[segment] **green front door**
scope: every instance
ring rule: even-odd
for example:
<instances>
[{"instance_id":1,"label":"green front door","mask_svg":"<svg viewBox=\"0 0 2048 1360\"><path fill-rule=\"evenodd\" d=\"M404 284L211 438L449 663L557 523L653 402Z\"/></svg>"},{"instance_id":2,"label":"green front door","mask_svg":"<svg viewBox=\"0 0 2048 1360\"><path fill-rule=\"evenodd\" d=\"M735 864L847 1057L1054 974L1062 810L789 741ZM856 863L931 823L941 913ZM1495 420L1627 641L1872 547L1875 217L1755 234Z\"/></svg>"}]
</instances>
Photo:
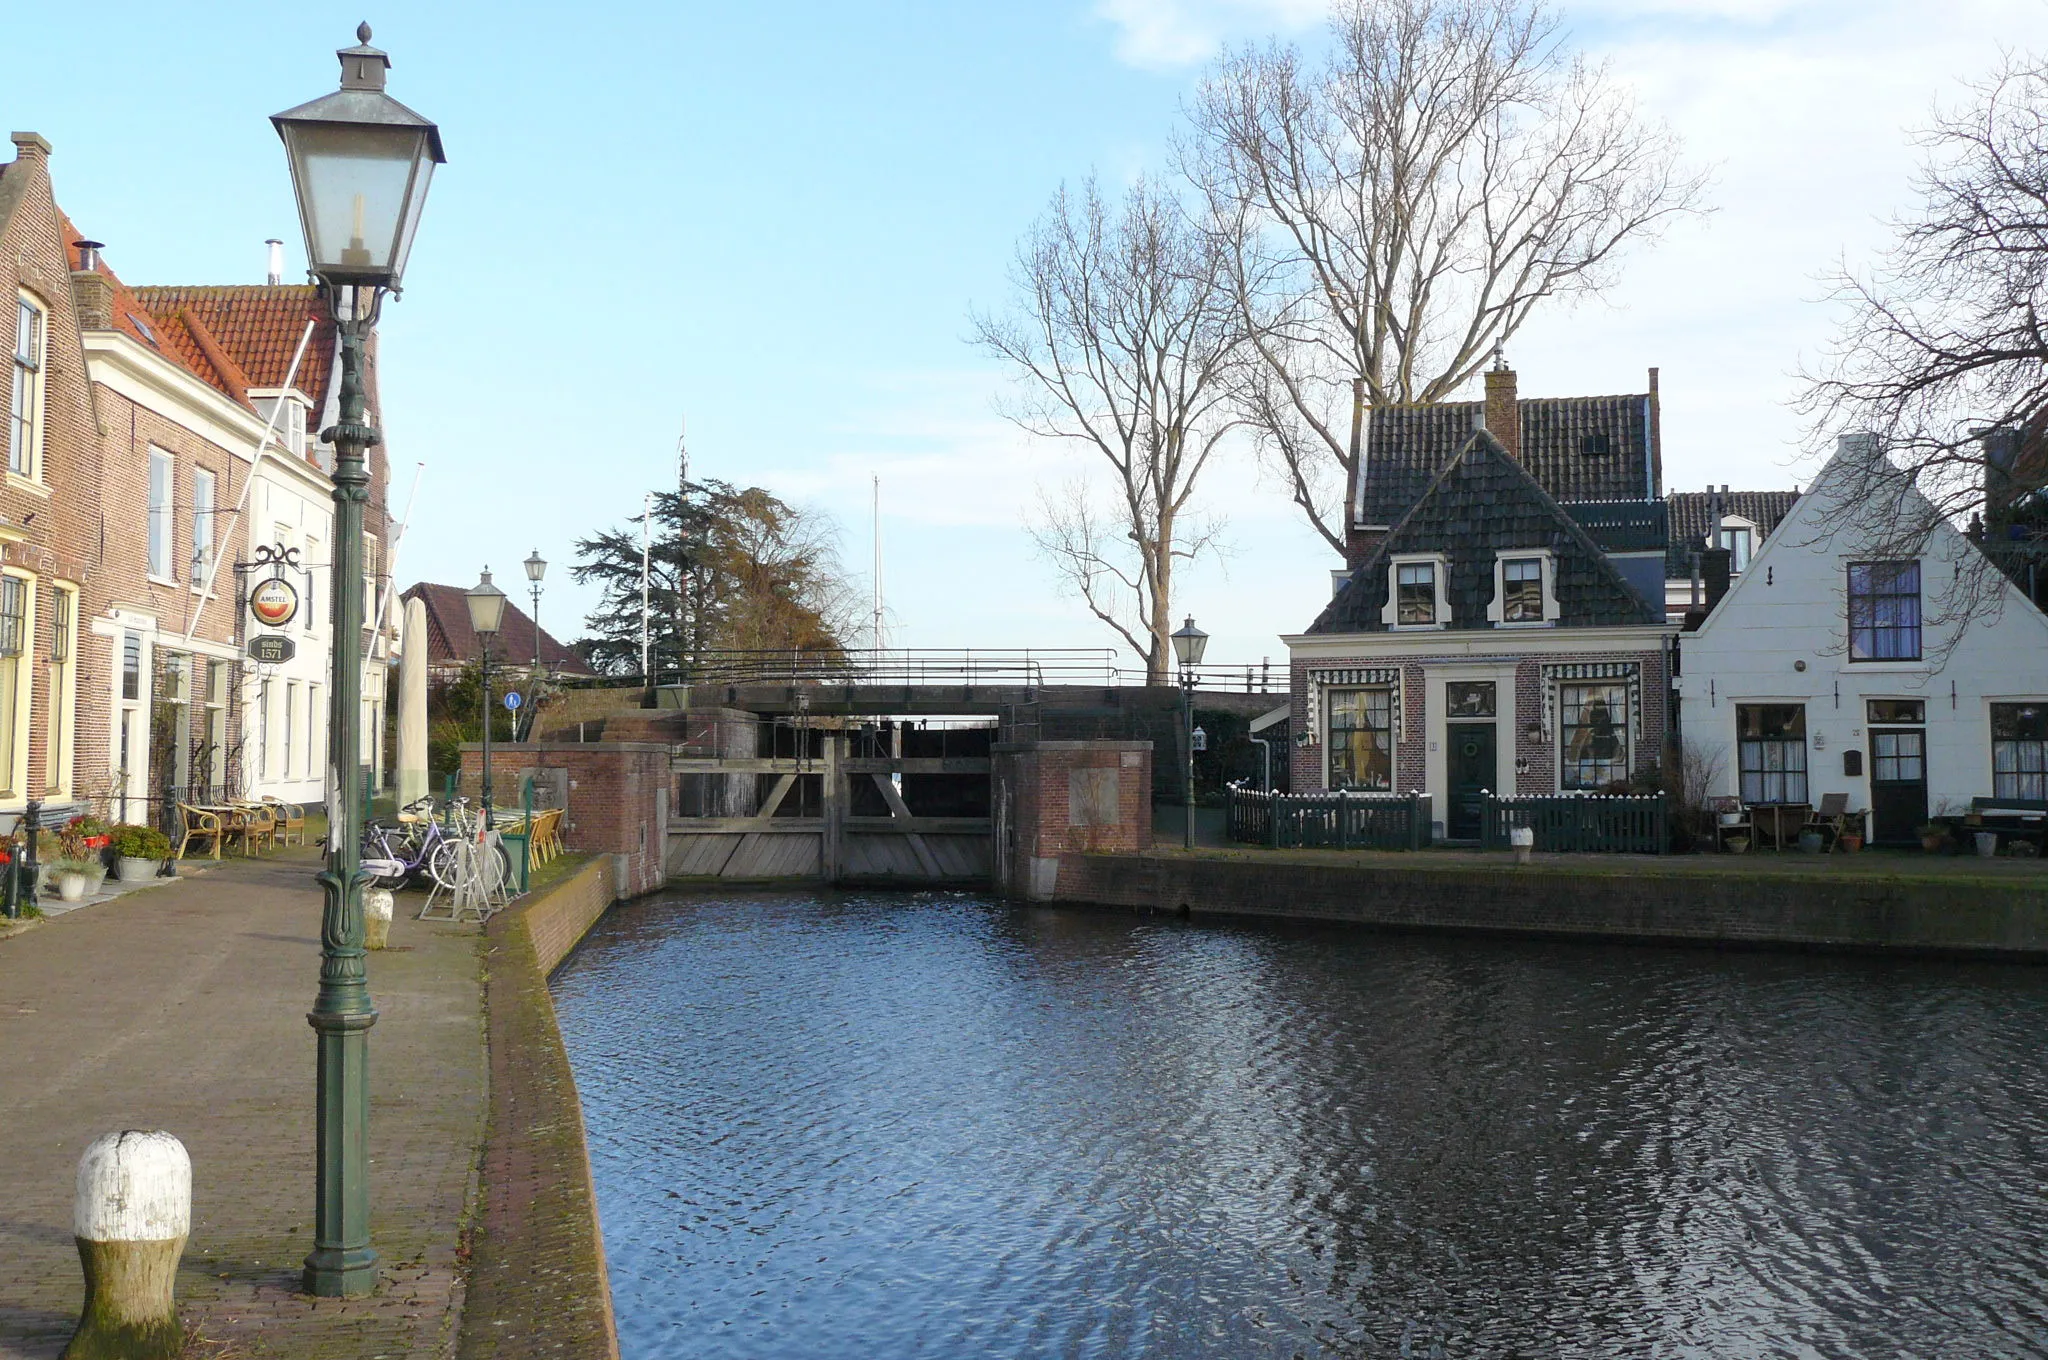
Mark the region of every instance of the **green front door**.
<instances>
[{"instance_id":1,"label":"green front door","mask_svg":"<svg viewBox=\"0 0 2048 1360\"><path fill-rule=\"evenodd\" d=\"M1477 840L1481 835L1486 791L1492 789L1497 780L1495 724L1488 723L1453 723L1447 725L1448 763L1448 804L1446 826L1447 838L1455 840Z\"/></svg>"}]
</instances>

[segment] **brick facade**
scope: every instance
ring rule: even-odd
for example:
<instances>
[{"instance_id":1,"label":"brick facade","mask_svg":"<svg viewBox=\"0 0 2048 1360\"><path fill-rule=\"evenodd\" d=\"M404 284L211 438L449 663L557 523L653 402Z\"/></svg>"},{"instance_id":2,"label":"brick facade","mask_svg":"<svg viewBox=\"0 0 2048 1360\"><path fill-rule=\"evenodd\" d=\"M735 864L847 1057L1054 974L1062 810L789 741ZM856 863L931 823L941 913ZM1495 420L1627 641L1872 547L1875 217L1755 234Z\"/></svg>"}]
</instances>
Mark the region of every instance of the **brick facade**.
<instances>
[{"instance_id":1,"label":"brick facade","mask_svg":"<svg viewBox=\"0 0 2048 1360\"><path fill-rule=\"evenodd\" d=\"M1097 740L1001 744L994 748L996 786L995 879L999 889L1013 896L1040 899L1051 896L1061 856L1085 853L1126 853L1148 850L1151 845L1152 742Z\"/></svg>"},{"instance_id":2,"label":"brick facade","mask_svg":"<svg viewBox=\"0 0 2048 1360\"><path fill-rule=\"evenodd\" d=\"M612 898L623 899L653 891L666 882L663 861L666 847L672 749L668 742L607 741L587 743L527 743L492 746L493 796L497 807L517 807L521 783L529 777L564 789L563 843L568 850L613 857ZM463 745L461 778L466 789L475 789L481 780L482 754L480 743Z\"/></svg>"}]
</instances>

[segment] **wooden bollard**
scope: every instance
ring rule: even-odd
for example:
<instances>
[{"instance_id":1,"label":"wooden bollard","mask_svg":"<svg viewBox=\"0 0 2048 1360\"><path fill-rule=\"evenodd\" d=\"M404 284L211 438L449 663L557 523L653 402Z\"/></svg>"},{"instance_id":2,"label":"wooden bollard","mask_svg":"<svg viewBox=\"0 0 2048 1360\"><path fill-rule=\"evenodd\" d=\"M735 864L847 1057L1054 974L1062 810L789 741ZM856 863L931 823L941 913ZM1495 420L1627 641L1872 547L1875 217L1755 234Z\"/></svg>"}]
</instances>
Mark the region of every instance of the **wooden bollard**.
<instances>
[{"instance_id":1,"label":"wooden bollard","mask_svg":"<svg viewBox=\"0 0 2048 1360\"><path fill-rule=\"evenodd\" d=\"M394 910L394 895L386 889L370 889L364 893L365 947L371 950L381 950L387 947Z\"/></svg>"},{"instance_id":2,"label":"wooden bollard","mask_svg":"<svg viewBox=\"0 0 2048 1360\"><path fill-rule=\"evenodd\" d=\"M128 1130L101 1136L85 1149L77 1168L74 1231L85 1277L85 1300L78 1328L62 1355L64 1360L171 1360L180 1353L184 1340L175 1305L175 1276L190 1227L191 1164L181 1141L164 1131Z\"/></svg>"}]
</instances>

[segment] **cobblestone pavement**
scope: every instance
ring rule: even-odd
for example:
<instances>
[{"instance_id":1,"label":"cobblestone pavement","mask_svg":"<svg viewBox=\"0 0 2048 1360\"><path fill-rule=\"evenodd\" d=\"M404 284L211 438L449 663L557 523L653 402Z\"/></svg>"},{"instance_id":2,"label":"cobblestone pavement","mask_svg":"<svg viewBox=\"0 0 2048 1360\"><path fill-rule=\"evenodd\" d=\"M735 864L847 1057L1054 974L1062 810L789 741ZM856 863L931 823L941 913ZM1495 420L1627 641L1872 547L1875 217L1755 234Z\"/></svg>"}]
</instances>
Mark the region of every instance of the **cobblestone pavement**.
<instances>
[{"instance_id":1,"label":"cobblestone pavement","mask_svg":"<svg viewBox=\"0 0 2048 1360\"><path fill-rule=\"evenodd\" d=\"M313 1300L296 1292L301 1260L313 1244L315 1043L305 1019L317 985L319 898L315 852L301 848L81 909L0 942L0 1358L34 1360L58 1357L77 1315L83 1291L70 1225L76 1159L93 1136L126 1127L164 1127L185 1141L194 1165L193 1227L178 1282L180 1304L206 1355L303 1359L444 1356L452 1350L461 1295L459 1245L486 1109L479 952L476 928L412 921L402 898L389 952L370 955L370 988L381 1018L371 1032L373 1240L385 1264L378 1293L360 1301Z\"/></svg>"}]
</instances>

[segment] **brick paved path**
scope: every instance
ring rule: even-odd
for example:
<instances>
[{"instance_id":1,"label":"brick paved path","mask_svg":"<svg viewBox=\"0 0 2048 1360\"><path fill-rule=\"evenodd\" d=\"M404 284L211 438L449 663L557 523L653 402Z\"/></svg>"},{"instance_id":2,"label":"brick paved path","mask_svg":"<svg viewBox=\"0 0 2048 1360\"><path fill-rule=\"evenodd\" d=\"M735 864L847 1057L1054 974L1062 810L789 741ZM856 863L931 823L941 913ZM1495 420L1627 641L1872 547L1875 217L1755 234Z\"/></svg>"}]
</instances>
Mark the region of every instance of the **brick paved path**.
<instances>
[{"instance_id":1,"label":"brick paved path","mask_svg":"<svg viewBox=\"0 0 2048 1360\"><path fill-rule=\"evenodd\" d=\"M482 1131L486 1095L476 928L410 921L402 898L391 951L370 956L370 985L381 1019L371 1032L373 1236L386 1268L377 1296L359 1301L310 1300L296 1292L301 1260L312 1245L314 1036L304 1019L317 983L319 896L314 852L300 848L77 911L0 942L0 1357L11 1360L57 1357L77 1315L83 1287L70 1229L73 1178L79 1152L97 1134L126 1127L165 1127L184 1141L194 1162L194 1221L177 1288L189 1324L220 1347L197 1348L200 1354L358 1359L448 1355L460 1297L457 1245Z\"/></svg>"}]
</instances>

